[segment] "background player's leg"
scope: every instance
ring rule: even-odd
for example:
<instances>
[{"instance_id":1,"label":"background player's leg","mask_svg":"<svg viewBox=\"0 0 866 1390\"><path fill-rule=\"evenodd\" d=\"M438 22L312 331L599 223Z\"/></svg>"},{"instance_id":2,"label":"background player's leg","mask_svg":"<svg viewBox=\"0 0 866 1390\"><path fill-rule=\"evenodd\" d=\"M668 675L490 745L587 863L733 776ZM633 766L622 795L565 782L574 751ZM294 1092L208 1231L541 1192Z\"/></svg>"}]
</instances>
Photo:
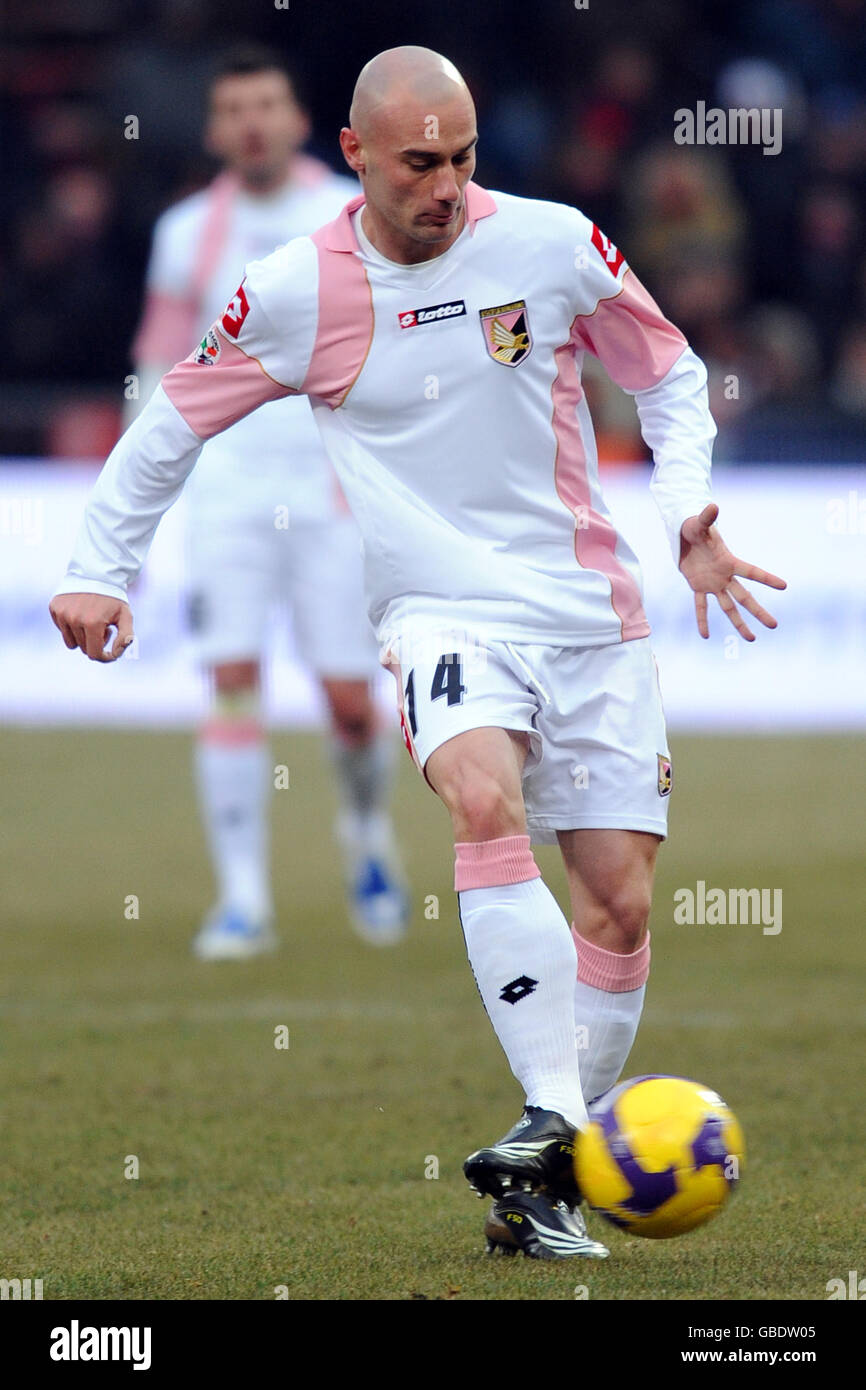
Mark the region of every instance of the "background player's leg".
<instances>
[{"instance_id":1,"label":"background player's leg","mask_svg":"<svg viewBox=\"0 0 866 1390\"><path fill-rule=\"evenodd\" d=\"M217 912L196 941L197 953L215 957L224 954L244 954L271 942L272 899L269 872L269 830L267 805L270 785L267 736L261 716L260 671L256 659L218 664L212 668L213 696L210 716L199 731L196 746L196 766L199 800L219 895ZM212 927L217 916L237 943L237 951L220 947Z\"/></svg>"},{"instance_id":2,"label":"background player's leg","mask_svg":"<svg viewBox=\"0 0 866 1390\"><path fill-rule=\"evenodd\" d=\"M572 1126L586 1123L576 1050L573 993L576 968L575 950L568 925L551 893L542 881L529 844L520 778L527 750L527 735L494 728L477 728L458 735L439 746L426 761L425 773L451 813L456 845L456 885L468 955L484 1005L516 1078L523 1085L529 1105L560 1113Z\"/></svg>"},{"instance_id":3,"label":"background player's leg","mask_svg":"<svg viewBox=\"0 0 866 1390\"><path fill-rule=\"evenodd\" d=\"M588 829L557 832L570 886L574 936L578 957L575 1008L583 1095L589 1103L616 1082L631 1051L642 1011L650 958L648 923L659 836L631 830Z\"/></svg>"},{"instance_id":4,"label":"background player's leg","mask_svg":"<svg viewBox=\"0 0 866 1390\"><path fill-rule=\"evenodd\" d=\"M367 679L322 678L322 688L328 703L333 733L331 752L336 772L340 807L335 830L346 858L351 886L353 922L365 939L377 944L390 944L404 937L408 922L408 897L389 809L397 744L394 732L381 728L371 682Z\"/></svg>"}]
</instances>

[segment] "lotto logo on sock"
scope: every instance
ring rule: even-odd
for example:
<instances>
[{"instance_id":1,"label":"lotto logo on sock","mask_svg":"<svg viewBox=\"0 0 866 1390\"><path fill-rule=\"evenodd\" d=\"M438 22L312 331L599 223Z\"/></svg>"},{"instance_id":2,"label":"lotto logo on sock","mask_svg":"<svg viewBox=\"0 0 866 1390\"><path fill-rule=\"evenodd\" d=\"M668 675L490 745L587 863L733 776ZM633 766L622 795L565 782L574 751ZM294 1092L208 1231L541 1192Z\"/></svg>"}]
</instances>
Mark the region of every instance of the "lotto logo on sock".
<instances>
[{"instance_id":1,"label":"lotto logo on sock","mask_svg":"<svg viewBox=\"0 0 866 1390\"><path fill-rule=\"evenodd\" d=\"M514 1005L534 992L539 982L527 976L523 975L506 985L500 992L499 996L502 1001Z\"/></svg>"}]
</instances>

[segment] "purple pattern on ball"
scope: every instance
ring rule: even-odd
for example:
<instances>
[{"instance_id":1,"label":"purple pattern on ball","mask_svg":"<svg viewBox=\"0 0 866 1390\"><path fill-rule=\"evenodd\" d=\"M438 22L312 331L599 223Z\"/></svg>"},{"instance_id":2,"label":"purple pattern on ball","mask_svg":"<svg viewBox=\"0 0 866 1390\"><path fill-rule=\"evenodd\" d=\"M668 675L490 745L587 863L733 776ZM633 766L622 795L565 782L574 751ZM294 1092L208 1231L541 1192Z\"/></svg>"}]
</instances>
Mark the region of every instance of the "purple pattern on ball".
<instances>
[{"instance_id":1,"label":"purple pattern on ball","mask_svg":"<svg viewBox=\"0 0 866 1390\"><path fill-rule=\"evenodd\" d=\"M707 1116L692 1146L695 1168L718 1166L730 1187L735 1186L737 1179L733 1174L729 1175L726 1170L729 1157L726 1144L725 1121L722 1116L712 1114Z\"/></svg>"},{"instance_id":2,"label":"purple pattern on ball","mask_svg":"<svg viewBox=\"0 0 866 1390\"><path fill-rule=\"evenodd\" d=\"M611 1109L605 1113L593 1115L593 1119L601 1124L609 1153L632 1189L632 1195L618 1206L636 1216L651 1215L666 1201L674 1195L677 1189L676 1170L672 1167L657 1173L647 1173L631 1154L627 1141L620 1132L616 1117Z\"/></svg>"}]
</instances>

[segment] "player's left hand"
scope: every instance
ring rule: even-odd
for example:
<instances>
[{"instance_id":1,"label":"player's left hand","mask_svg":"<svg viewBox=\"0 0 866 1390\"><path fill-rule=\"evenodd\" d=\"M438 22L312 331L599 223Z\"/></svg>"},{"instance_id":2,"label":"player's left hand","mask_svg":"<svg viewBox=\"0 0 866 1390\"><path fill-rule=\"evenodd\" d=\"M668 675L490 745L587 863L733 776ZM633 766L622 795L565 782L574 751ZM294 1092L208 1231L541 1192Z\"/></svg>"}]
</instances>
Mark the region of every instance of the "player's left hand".
<instances>
[{"instance_id":1,"label":"player's left hand","mask_svg":"<svg viewBox=\"0 0 866 1390\"><path fill-rule=\"evenodd\" d=\"M680 569L695 593L695 607L698 629L703 638L709 638L708 615L708 595L712 593L733 625L745 640L754 641L755 637L740 612L740 606L771 630L777 626L777 621L738 580L743 577L783 591L787 586L786 580L737 558L728 549L714 525L719 512L717 504L708 504L701 514L687 519L681 529Z\"/></svg>"}]
</instances>

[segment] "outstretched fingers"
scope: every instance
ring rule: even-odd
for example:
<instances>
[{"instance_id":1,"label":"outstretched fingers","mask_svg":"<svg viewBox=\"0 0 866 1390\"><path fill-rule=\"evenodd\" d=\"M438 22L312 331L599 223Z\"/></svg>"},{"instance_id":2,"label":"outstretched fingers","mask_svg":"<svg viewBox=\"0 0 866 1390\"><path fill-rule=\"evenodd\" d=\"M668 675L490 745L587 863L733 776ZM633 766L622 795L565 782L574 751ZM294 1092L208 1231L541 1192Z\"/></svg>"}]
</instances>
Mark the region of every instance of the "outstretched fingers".
<instances>
[{"instance_id":1,"label":"outstretched fingers","mask_svg":"<svg viewBox=\"0 0 866 1390\"><path fill-rule=\"evenodd\" d=\"M731 594L727 589L715 594L720 606L735 628L746 641L754 641L755 637L745 621Z\"/></svg>"},{"instance_id":2,"label":"outstretched fingers","mask_svg":"<svg viewBox=\"0 0 866 1390\"><path fill-rule=\"evenodd\" d=\"M747 579L767 585L778 590L783 590L787 588L787 582L780 577L756 566L737 560L734 570L734 574Z\"/></svg>"},{"instance_id":3,"label":"outstretched fingers","mask_svg":"<svg viewBox=\"0 0 866 1390\"><path fill-rule=\"evenodd\" d=\"M706 592L695 592L695 607L698 629L702 638L709 639L708 611L708 598Z\"/></svg>"},{"instance_id":4,"label":"outstretched fingers","mask_svg":"<svg viewBox=\"0 0 866 1390\"><path fill-rule=\"evenodd\" d=\"M776 628L778 624L774 616L760 604L747 588L734 579L729 586L729 591L732 597L753 616L766 627L772 629Z\"/></svg>"}]
</instances>

